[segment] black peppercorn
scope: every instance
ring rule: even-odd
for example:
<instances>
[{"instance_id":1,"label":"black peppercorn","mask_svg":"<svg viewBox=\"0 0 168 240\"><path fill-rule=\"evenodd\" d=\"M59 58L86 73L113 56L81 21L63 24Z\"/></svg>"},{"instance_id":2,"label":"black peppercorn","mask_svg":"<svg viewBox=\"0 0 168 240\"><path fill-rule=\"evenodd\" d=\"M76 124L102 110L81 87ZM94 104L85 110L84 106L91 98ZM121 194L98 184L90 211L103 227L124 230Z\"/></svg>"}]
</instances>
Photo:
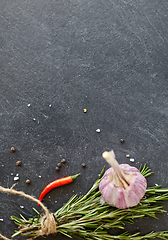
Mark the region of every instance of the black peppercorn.
<instances>
[{"instance_id":1,"label":"black peppercorn","mask_svg":"<svg viewBox=\"0 0 168 240\"><path fill-rule=\"evenodd\" d=\"M56 165L60 168L61 167L61 163L59 163Z\"/></svg>"},{"instance_id":2,"label":"black peppercorn","mask_svg":"<svg viewBox=\"0 0 168 240\"><path fill-rule=\"evenodd\" d=\"M123 143L124 143L124 139L121 139L120 142Z\"/></svg>"},{"instance_id":3,"label":"black peppercorn","mask_svg":"<svg viewBox=\"0 0 168 240\"><path fill-rule=\"evenodd\" d=\"M64 159L62 159L61 162L64 163L67 161Z\"/></svg>"},{"instance_id":4,"label":"black peppercorn","mask_svg":"<svg viewBox=\"0 0 168 240\"><path fill-rule=\"evenodd\" d=\"M86 164L84 163L81 164L82 167L86 167Z\"/></svg>"}]
</instances>

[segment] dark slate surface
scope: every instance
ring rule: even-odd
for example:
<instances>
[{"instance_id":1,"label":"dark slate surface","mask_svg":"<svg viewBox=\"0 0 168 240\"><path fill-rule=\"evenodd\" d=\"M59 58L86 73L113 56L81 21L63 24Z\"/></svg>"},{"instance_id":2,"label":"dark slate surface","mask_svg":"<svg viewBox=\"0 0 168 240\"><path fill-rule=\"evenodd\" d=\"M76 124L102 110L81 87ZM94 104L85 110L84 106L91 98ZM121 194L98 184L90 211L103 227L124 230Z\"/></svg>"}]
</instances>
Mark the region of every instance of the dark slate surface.
<instances>
[{"instance_id":1,"label":"dark slate surface","mask_svg":"<svg viewBox=\"0 0 168 240\"><path fill-rule=\"evenodd\" d=\"M168 153L168 53L168 0L157 1L135 0L126 1L118 0L103 1L73 0L68 1L38 0L0 0L0 7L0 169L0 186L11 187L14 182L13 178L18 172L20 179L16 188L38 197L45 185L57 178L81 172L81 176L73 184L56 189L47 195L43 202L53 212L64 204L74 193L85 194L95 181L104 164L108 167L101 155L104 150L114 149L119 163L131 163L125 155L130 154L136 161L130 164L138 167L145 162L155 173L148 180L148 185L161 184L165 187L168 186L168 163L167 159ZM10 219L10 214L17 215L22 214L27 217L33 216L32 207L37 207L34 203L22 198L1 194L0 207L0 218L5 219L0 224L0 232L10 238L16 226ZM152 230L168 230L167 223L167 215L165 214L157 220L138 221L134 226L128 226L128 230L132 232L140 231L146 233ZM62 158L66 158L66 163L59 172L55 172L56 165ZM22 167L15 166L18 160L22 161ZM10 149L13 145L17 150L13 154ZM25 183L26 179L32 180L30 186ZM58 235L56 239L68 239ZM119 143L121 138L125 140L124 144ZM87 114L83 113L84 108L88 109ZM86 168L80 167L84 161ZM100 133L96 133L96 129L101 129ZM164 206L168 210L168 203ZM48 239L54 239L51 235ZM24 205L24 209L19 208Z\"/></svg>"}]
</instances>

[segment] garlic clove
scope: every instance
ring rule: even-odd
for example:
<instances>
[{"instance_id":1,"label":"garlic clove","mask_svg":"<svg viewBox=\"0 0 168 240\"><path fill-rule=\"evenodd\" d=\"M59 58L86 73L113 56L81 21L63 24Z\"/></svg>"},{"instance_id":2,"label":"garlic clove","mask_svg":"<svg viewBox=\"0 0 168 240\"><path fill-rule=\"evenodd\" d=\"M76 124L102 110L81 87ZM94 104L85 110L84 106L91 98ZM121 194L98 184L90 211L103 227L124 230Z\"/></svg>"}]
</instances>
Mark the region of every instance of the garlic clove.
<instances>
[{"instance_id":1,"label":"garlic clove","mask_svg":"<svg viewBox=\"0 0 168 240\"><path fill-rule=\"evenodd\" d=\"M127 205L125 196L125 192L123 188L119 188L116 192L116 195L114 203L115 203L115 207L122 209L128 208L127 207Z\"/></svg>"},{"instance_id":2,"label":"garlic clove","mask_svg":"<svg viewBox=\"0 0 168 240\"><path fill-rule=\"evenodd\" d=\"M127 208L127 206L131 207L136 206L139 202L139 198L137 194L133 191L132 192L130 188L130 190L126 192L125 193L126 207L124 208Z\"/></svg>"},{"instance_id":3,"label":"garlic clove","mask_svg":"<svg viewBox=\"0 0 168 240\"><path fill-rule=\"evenodd\" d=\"M99 189L105 202L118 208L123 209L130 207L136 206L138 204L145 194L147 186L147 183L145 177L140 173L138 169L127 164L121 164L119 165L115 158L115 155L113 151L109 152L107 152L103 153L103 156L112 167L107 170L104 175L99 185Z\"/></svg>"}]
</instances>

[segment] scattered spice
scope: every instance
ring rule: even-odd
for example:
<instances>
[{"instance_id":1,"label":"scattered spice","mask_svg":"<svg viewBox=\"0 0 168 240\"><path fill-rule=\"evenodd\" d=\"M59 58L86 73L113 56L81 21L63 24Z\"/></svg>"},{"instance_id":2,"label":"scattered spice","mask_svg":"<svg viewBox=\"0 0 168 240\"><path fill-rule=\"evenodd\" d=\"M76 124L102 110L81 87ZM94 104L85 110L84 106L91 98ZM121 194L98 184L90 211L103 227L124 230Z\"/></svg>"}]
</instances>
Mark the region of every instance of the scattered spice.
<instances>
[{"instance_id":1,"label":"scattered spice","mask_svg":"<svg viewBox=\"0 0 168 240\"><path fill-rule=\"evenodd\" d=\"M134 162L134 158L130 158L130 162Z\"/></svg>"},{"instance_id":2,"label":"scattered spice","mask_svg":"<svg viewBox=\"0 0 168 240\"><path fill-rule=\"evenodd\" d=\"M64 159L62 159L61 162L64 163L67 161Z\"/></svg>"},{"instance_id":3,"label":"scattered spice","mask_svg":"<svg viewBox=\"0 0 168 240\"><path fill-rule=\"evenodd\" d=\"M120 139L120 142L123 144L125 142L124 139Z\"/></svg>"},{"instance_id":4,"label":"scattered spice","mask_svg":"<svg viewBox=\"0 0 168 240\"><path fill-rule=\"evenodd\" d=\"M26 181L27 184L30 184L30 180L28 178Z\"/></svg>"},{"instance_id":5,"label":"scattered spice","mask_svg":"<svg viewBox=\"0 0 168 240\"><path fill-rule=\"evenodd\" d=\"M58 179L52 182L45 187L41 194L39 198L39 201L43 201L42 200L47 193L54 188L61 186L66 185L74 181L80 174L76 174L76 175L66 177Z\"/></svg>"},{"instance_id":6,"label":"scattered spice","mask_svg":"<svg viewBox=\"0 0 168 240\"><path fill-rule=\"evenodd\" d=\"M87 109L83 109L83 112L86 113L87 111Z\"/></svg>"},{"instance_id":7,"label":"scattered spice","mask_svg":"<svg viewBox=\"0 0 168 240\"><path fill-rule=\"evenodd\" d=\"M87 166L85 165L87 164L83 163L81 165L83 168Z\"/></svg>"},{"instance_id":8,"label":"scattered spice","mask_svg":"<svg viewBox=\"0 0 168 240\"><path fill-rule=\"evenodd\" d=\"M61 163L59 163L56 165L60 168L61 167Z\"/></svg>"},{"instance_id":9,"label":"scattered spice","mask_svg":"<svg viewBox=\"0 0 168 240\"><path fill-rule=\"evenodd\" d=\"M125 156L128 158L131 156L128 154Z\"/></svg>"},{"instance_id":10,"label":"scattered spice","mask_svg":"<svg viewBox=\"0 0 168 240\"><path fill-rule=\"evenodd\" d=\"M15 148L13 147L11 147L11 151L14 152L15 152Z\"/></svg>"},{"instance_id":11,"label":"scattered spice","mask_svg":"<svg viewBox=\"0 0 168 240\"><path fill-rule=\"evenodd\" d=\"M57 172L58 171L61 169L58 167L55 168Z\"/></svg>"},{"instance_id":12,"label":"scattered spice","mask_svg":"<svg viewBox=\"0 0 168 240\"><path fill-rule=\"evenodd\" d=\"M14 181L16 181L20 179L18 178L20 177L16 176L14 177Z\"/></svg>"},{"instance_id":13,"label":"scattered spice","mask_svg":"<svg viewBox=\"0 0 168 240\"><path fill-rule=\"evenodd\" d=\"M96 132L100 133L100 129L97 129Z\"/></svg>"},{"instance_id":14,"label":"scattered spice","mask_svg":"<svg viewBox=\"0 0 168 240\"><path fill-rule=\"evenodd\" d=\"M21 166L22 162L21 161L17 161L16 164L17 166Z\"/></svg>"}]
</instances>

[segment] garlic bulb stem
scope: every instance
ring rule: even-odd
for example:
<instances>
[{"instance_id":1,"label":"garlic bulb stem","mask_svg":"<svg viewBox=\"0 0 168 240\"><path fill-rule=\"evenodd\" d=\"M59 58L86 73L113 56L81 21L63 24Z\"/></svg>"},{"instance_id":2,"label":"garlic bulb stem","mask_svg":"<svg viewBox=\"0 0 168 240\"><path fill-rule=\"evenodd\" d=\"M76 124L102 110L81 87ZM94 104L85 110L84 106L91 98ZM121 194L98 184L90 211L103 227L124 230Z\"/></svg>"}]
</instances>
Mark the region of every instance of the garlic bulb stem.
<instances>
[{"instance_id":1,"label":"garlic bulb stem","mask_svg":"<svg viewBox=\"0 0 168 240\"><path fill-rule=\"evenodd\" d=\"M114 171L119 179L121 183L125 189L129 186L129 184L124 173L118 163L116 159L115 160L115 155L113 150L109 151L111 152L106 151L102 154L103 158L109 163L114 170Z\"/></svg>"}]
</instances>

